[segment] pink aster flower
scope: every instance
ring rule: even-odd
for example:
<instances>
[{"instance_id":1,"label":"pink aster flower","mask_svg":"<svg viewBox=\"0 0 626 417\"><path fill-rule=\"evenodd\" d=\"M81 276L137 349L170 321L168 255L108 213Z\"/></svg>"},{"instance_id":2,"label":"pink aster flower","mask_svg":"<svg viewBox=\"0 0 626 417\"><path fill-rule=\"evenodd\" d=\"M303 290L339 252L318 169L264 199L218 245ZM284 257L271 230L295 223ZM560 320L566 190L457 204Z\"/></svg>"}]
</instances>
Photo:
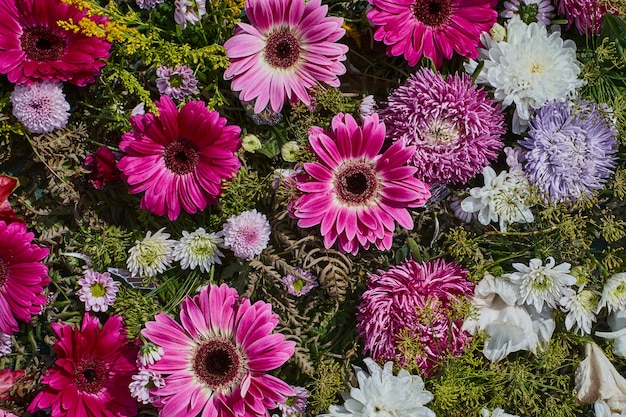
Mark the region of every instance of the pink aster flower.
<instances>
[{"instance_id":1,"label":"pink aster flower","mask_svg":"<svg viewBox=\"0 0 626 417\"><path fill-rule=\"evenodd\" d=\"M294 352L294 343L286 340L283 335L272 332L278 323L279 317L271 312L271 305L260 300L252 304L249 299L239 297L236 290L224 284L220 286L211 285L192 298L188 297L181 302L180 324L167 314L158 313L153 321L147 322L142 333L147 339L163 348L164 354L160 360L148 366L148 370L161 373L165 380L165 386L152 391L159 398L153 403L159 408L161 416L191 417L201 416L242 417L267 416L269 411L293 393L291 387L279 379L266 373L284 364Z\"/></svg>"},{"instance_id":2,"label":"pink aster flower","mask_svg":"<svg viewBox=\"0 0 626 417\"><path fill-rule=\"evenodd\" d=\"M432 59L436 67L440 67L444 59L450 60L455 52L464 57L477 58L480 33L489 31L497 19L496 0L368 0L372 7L367 13L367 19L377 27L373 39L386 43L388 56L403 56L411 66L415 66L423 56Z\"/></svg>"},{"instance_id":3,"label":"pink aster flower","mask_svg":"<svg viewBox=\"0 0 626 417\"><path fill-rule=\"evenodd\" d=\"M261 113L269 103L272 112L280 112L286 99L292 101L300 100L308 106L311 102L308 90L319 82L338 88L340 84L337 76L345 73L345 66L340 62L346 59L347 46L335 42L344 35L343 18L327 17L328 5L321 5L321 0L248 0L245 5L245 12L251 24L239 23L234 35L224 44L226 54L231 63L224 76L227 80L232 79L231 89L240 93L239 98L245 102L255 101L254 113Z\"/></svg>"},{"instance_id":4,"label":"pink aster flower","mask_svg":"<svg viewBox=\"0 0 626 417\"><path fill-rule=\"evenodd\" d=\"M137 402L132 398L129 388L133 376L137 371L135 364L137 349L127 344L126 336L121 317L112 315L101 327L97 318L85 313L81 327L74 325L53 323L52 327L58 338L54 345L57 358L54 366L48 370L42 379L42 383L47 385L35 398L28 408L29 413L52 407L52 417L72 416L91 417L132 417L137 415Z\"/></svg>"},{"instance_id":5,"label":"pink aster flower","mask_svg":"<svg viewBox=\"0 0 626 417\"><path fill-rule=\"evenodd\" d=\"M89 269L85 272L85 276L76 282L82 287L77 291L80 301L85 302L85 311L106 312L108 307L114 304L116 298L116 294L119 290L120 282L114 281L109 272L99 273Z\"/></svg>"},{"instance_id":6,"label":"pink aster flower","mask_svg":"<svg viewBox=\"0 0 626 417\"><path fill-rule=\"evenodd\" d=\"M12 349L12 340L11 335L0 331L0 357L1 357L10 353L11 353Z\"/></svg>"},{"instance_id":7,"label":"pink aster flower","mask_svg":"<svg viewBox=\"0 0 626 417\"><path fill-rule=\"evenodd\" d=\"M250 260L261 253L267 246L271 232L270 224L265 215L254 210L246 211L237 216L231 216L223 226L224 246L232 250L236 257L246 260Z\"/></svg>"},{"instance_id":8,"label":"pink aster flower","mask_svg":"<svg viewBox=\"0 0 626 417\"><path fill-rule=\"evenodd\" d=\"M558 9L558 13L565 16L568 22L567 29L574 24L581 35L590 34L600 35L602 19L606 12L617 14L616 9L608 1L596 0L555 0Z\"/></svg>"},{"instance_id":9,"label":"pink aster flower","mask_svg":"<svg viewBox=\"0 0 626 417\"><path fill-rule=\"evenodd\" d=\"M66 100L63 92L61 83L42 82L44 83L39 83L16 85L10 97L13 108L13 114L17 119L21 123L32 133L40 134L43 133L49 133L57 129L63 128L68 124L70 105Z\"/></svg>"},{"instance_id":10,"label":"pink aster flower","mask_svg":"<svg viewBox=\"0 0 626 417\"><path fill-rule=\"evenodd\" d=\"M549 25L551 21L551 17L554 7L551 0L508 0L503 2L504 10L500 14L501 17L509 19L515 15L519 15L522 21L528 24L535 22L541 22L545 25Z\"/></svg>"},{"instance_id":11,"label":"pink aster flower","mask_svg":"<svg viewBox=\"0 0 626 417\"><path fill-rule=\"evenodd\" d=\"M123 134L120 149L127 154L118 162L118 167L129 184L131 193L145 192L141 200L141 207L161 216L167 213L169 219L174 220L179 216L181 208L190 214L205 209L207 205L215 203L221 194L222 180L230 178L236 173L241 164L234 153L240 145L239 135L241 130L238 126L226 126L226 118L220 117L219 113L208 109L203 101L191 101L186 103L179 112L172 99L162 95L160 101L154 102L159 111L158 117L151 113L143 115L139 114L131 117L133 131Z\"/></svg>"},{"instance_id":12,"label":"pink aster flower","mask_svg":"<svg viewBox=\"0 0 626 417\"><path fill-rule=\"evenodd\" d=\"M305 170L311 177L303 182L300 178L298 187L302 194L293 205L293 214L298 220L298 226L305 228L319 225L325 246L329 249L337 240L340 251L357 254L360 247L368 249L372 243L380 250L390 249L396 222L410 231L413 227L413 221L408 208L423 206L430 195L429 187L415 177L417 168L404 165L415 152L415 146L406 147L400 140L380 154L386 135L385 125L379 121L377 114L370 115L360 127L352 116L340 113L332 119L332 131L328 132L316 126L309 129L309 139L312 149L320 162L305 163Z\"/></svg>"},{"instance_id":13,"label":"pink aster flower","mask_svg":"<svg viewBox=\"0 0 626 417\"><path fill-rule=\"evenodd\" d=\"M182 100L186 97L194 93L197 89L197 80L192 69L184 65L178 65L172 69L172 67L160 66L156 71L157 78L156 83L159 93L164 94L172 98Z\"/></svg>"},{"instance_id":14,"label":"pink aster flower","mask_svg":"<svg viewBox=\"0 0 626 417\"><path fill-rule=\"evenodd\" d=\"M445 78L429 69L423 68L411 76L404 85L395 90L389 97L386 108L380 111L381 117L387 127L388 137L395 141L402 141L407 145L415 146L415 151L408 162L417 168L417 177L430 184L437 183L466 183L497 157L504 145L501 136L505 131L504 118L498 105L488 97L484 89L472 83L471 78L466 75L452 75Z\"/></svg>"},{"instance_id":15,"label":"pink aster flower","mask_svg":"<svg viewBox=\"0 0 626 417\"><path fill-rule=\"evenodd\" d=\"M41 261L48 255L49 250L32 243L35 234L28 232L24 223L15 222L8 224L0 220L0 332L11 334L19 329L17 321L28 322L32 315L39 314L42 306L46 304L47 299L42 290L50 281L47 275L48 269Z\"/></svg>"},{"instance_id":16,"label":"pink aster flower","mask_svg":"<svg viewBox=\"0 0 626 417\"><path fill-rule=\"evenodd\" d=\"M8 75L9 82L19 84L40 81L66 81L81 87L93 82L108 58L111 45L106 39L86 35L80 31L76 32L59 27L58 21L71 21L76 24L85 18L99 25L105 25L109 19L79 9L75 6L65 3L61 0L0 0L0 10L4 11L0 24L0 73Z\"/></svg>"},{"instance_id":17,"label":"pink aster flower","mask_svg":"<svg viewBox=\"0 0 626 417\"><path fill-rule=\"evenodd\" d=\"M286 292L295 296L300 297L310 292L311 290L319 285L317 278L309 271L298 268L294 268L294 274L288 274L283 277L283 286Z\"/></svg>"},{"instance_id":18,"label":"pink aster flower","mask_svg":"<svg viewBox=\"0 0 626 417\"><path fill-rule=\"evenodd\" d=\"M379 271L379 275L370 273L367 286L357 313L357 329L364 342L363 354L370 354L376 361L397 360L401 367L409 363L419 366L421 376L430 376L437 372L445 355L460 356L467 346L469 334L461 330L465 317L454 317L454 312L461 299L472 295L474 286L467 278L467 271L455 264L439 260L421 263L411 260L406 261L385 271ZM399 342L403 333L420 346L420 352L412 357L404 357Z\"/></svg>"},{"instance_id":19,"label":"pink aster flower","mask_svg":"<svg viewBox=\"0 0 626 417\"><path fill-rule=\"evenodd\" d=\"M307 399L309 398L309 394L306 388L298 386L291 386L293 391L293 395L288 397L285 402L278 404L278 407L282 414L282 417L304 417L306 409L307 403Z\"/></svg>"}]
</instances>

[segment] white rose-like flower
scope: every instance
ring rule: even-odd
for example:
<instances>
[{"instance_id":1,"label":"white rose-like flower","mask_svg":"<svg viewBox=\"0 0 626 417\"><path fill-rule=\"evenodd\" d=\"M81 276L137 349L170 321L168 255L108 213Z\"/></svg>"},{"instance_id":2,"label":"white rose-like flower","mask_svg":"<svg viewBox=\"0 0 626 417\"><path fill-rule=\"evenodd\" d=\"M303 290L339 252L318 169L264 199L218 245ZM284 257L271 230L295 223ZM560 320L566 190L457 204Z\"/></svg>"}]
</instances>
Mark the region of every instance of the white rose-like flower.
<instances>
[{"instance_id":1,"label":"white rose-like flower","mask_svg":"<svg viewBox=\"0 0 626 417\"><path fill-rule=\"evenodd\" d=\"M522 350L527 350L536 354L538 346L549 341L555 328L555 323L552 315L552 311L546 308L539 312L531 305L521 305L517 303L519 295L517 287L511 283L487 273L481 281L477 284L472 302L478 310L478 317L468 317L463 325L463 329L473 334L478 330L483 330L487 337L483 351L486 358L493 362L501 361L510 353Z\"/></svg>"},{"instance_id":2,"label":"white rose-like flower","mask_svg":"<svg viewBox=\"0 0 626 417\"><path fill-rule=\"evenodd\" d=\"M352 388L343 405L329 407L330 414L324 414L317 417L351 417L392 416L415 417L435 417L435 413L424 405L433 399L432 393L424 389L424 383L420 376L411 374L402 368L397 375L393 375L393 362L387 362L382 368L369 357L363 360L367 366L369 374L361 368L354 366L358 382L358 387Z\"/></svg>"}]
</instances>

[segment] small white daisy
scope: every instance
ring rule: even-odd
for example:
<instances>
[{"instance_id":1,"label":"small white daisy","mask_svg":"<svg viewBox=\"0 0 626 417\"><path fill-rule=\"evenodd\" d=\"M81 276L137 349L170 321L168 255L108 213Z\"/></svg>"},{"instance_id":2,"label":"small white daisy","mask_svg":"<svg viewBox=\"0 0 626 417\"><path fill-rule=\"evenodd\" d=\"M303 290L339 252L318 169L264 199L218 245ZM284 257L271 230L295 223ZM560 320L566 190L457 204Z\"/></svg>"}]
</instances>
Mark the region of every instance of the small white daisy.
<instances>
[{"instance_id":1,"label":"small white daisy","mask_svg":"<svg viewBox=\"0 0 626 417\"><path fill-rule=\"evenodd\" d=\"M203 228L199 228L191 233L183 231L183 237L176 244L174 248L173 255L175 261L180 261L182 269L193 269L199 266L200 272L207 272L215 264L221 264L220 257L224 256L220 249L224 247L224 241L220 233L209 233Z\"/></svg>"},{"instance_id":2,"label":"small white daisy","mask_svg":"<svg viewBox=\"0 0 626 417\"><path fill-rule=\"evenodd\" d=\"M499 408L495 408L491 413L488 409L484 408L481 411L481 417L518 417L518 416L506 413L503 409Z\"/></svg>"},{"instance_id":3,"label":"small white daisy","mask_svg":"<svg viewBox=\"0 0 626 417\"><path fill-rule=\"evenodd\" d=\"M607 307L608 313L626 309L626 272L621 272L614 275L606 281L603 288L600 302L598 306L598 312L602 307Z\"/></svg>"},{"instance_id":4,"label":"small white daisy","mask_svg":"<svg viewBox=\"0 0 626 417\"><path fill-rule=\"evenodd\" d=\"M164 354L163 348L154 344L149 342L145 342L140 348L138 354L138 358L137 362L143 367L150 365L154 365L154 363L161 359Z\"/></svg>"},{"instance_id":5,"label":"small white daisy","mask_svg":"<svg viewBox=\"0 0 626 417\"><path fill-rule=\"evenodd\" d=\"M142 241L136 241L136 245L129 250L129 256L127 260L127 267L133 276L153 277L157 274L162 272L169 267L173 259L173 252L176 241L169 239L170 235L163 232L166 228L162 228L152 235L151 231L148 231L145 237Z\"/></svg>"},{"instance_id":6,"label":"small white daisy","mask_svg":"<svg viewBox=\"0 0 626 417\"><path fill-rule=\"evenodd\" d=\"M565 319L566 330L570 330L576 324L575 332L580 332L581 335L590 334L592 325L596 320L596 314L599 298L599 293L582 287L576 292L574 292L562 298L559 302L563 309L563 311L568 313Z\"/></svg>"},{"instance_id":7,"label":"small white daisy","mask_svg":"<svg viewBox=\"0 0 626 417\"><path fill-rule=\"evenodd\" d=\"M77 291L80 301L85 302L85 311L106 312L108 307L114 304L119 287L121 283L114 280L108 272L103 273L99 273L89 269L85 271L85 276L76 282L82 287Z\"/></svg>"},{"instance_id":8,"label":"small white daisy","mask_svg":"<svg viewBox=\"0 0 626 417\"><path fill-rule=\"evenodd\" d=\"M576 283L576 278L569 274L571 265L568 263L562 263L555 267L555 259L548 256L546 265L543 265L540 259L531 259L528 266L521 263L515 263L512 265L518 272L506 274L502 275L508 277L512 283L519 286L520 302L523 304L531 304L540 312L545 302L549 307L555 308L558 301L567 296L571 295L575 291L570 287Z\"/></svg>"},{"instance_id":9,"label":"small white daisy","mask_svg":"<svg viewBox=\"0 0 626 417\"><path fill-rule=\"evenodd\" d=\"M143 369L140 369L138 374L132 375L132 381L129 385L130 392L132 397L137 399L137 401L143 404L150 404L156 399L151 393L151 388L161 388L165 386L165 380L157 373Z\"/></svg>"}]
</instances>

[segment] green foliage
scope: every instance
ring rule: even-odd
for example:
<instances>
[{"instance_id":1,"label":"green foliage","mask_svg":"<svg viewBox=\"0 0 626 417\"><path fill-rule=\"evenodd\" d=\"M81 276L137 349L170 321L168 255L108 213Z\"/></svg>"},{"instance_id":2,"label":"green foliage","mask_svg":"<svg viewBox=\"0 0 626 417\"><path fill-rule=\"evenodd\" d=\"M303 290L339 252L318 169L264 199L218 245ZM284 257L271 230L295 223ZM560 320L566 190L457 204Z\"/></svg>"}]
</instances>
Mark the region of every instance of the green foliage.
<instances>
[{"instance_id":1,"label":"green foliage","mask_svg":"<svg viewBox=\"0 0 626 417\"><path fill-rule=\"evenodd\" d=\"M132 341L139 337L140 332L143 327L145 322L153 319L155 314L161 309L156 299L145 292L141 290L133 289L126 285L121 285L114 304L112 308L114 312L122 317L127 333L127 338Z\"/></svg>"},{"instance_id":2,"label":"green foliage","mask_svg":"<svg viewBox=\"0 0 626 417\"><path fill-rule=\"evenodd\" d=\"M337 404L337 397L340 392L345 389L342 375L340 371L340 366L338 362L332 359L320 360L313 379L308 388L311 395L307 411L311 415L315 415L326 412L330 405Z\"/></svg>"}]
</instances>

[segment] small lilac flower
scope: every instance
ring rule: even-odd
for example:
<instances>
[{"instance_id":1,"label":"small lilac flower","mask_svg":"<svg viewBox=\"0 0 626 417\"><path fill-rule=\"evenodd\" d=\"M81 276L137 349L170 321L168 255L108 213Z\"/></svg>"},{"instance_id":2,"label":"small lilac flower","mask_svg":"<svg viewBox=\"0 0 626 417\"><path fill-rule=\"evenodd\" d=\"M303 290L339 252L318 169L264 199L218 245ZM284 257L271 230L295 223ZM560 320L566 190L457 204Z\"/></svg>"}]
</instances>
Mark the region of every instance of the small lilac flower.
<instances>
[{"instance_id":1,"label":"small lilac flower","mask_svg":"<svg viewBox=\"0 0 626 417\"><path fill-rule=\"evenodd\" d=\"M246 211L237 216L233 215L223 226L224 246L232 250L236 257L246 260L251 260L262 252L267 246L271 232L271 228L266 216L254 209L251 211Z\"/></svg>"},{"instance_id":2,"label":"small lilac flower","mask_svg":"<svg viewBox=\"0 0 626 417\"><path fill-rule=\"evenodd\" d=\"M66 100L63 92L61 83L43 82L26 85L16 85L10 97L10 100L13 106L13 114L17 119L21 123L32 133L40 134L49 133L57 129L63 128L68 124L70 105Z\"/></svg>"},{"instance_id":3,"label":"small lilac flower","mask_svg":"<svg viewBox=\"0 0 626 417\"><path fill-rule=\"evenodd\" d=\"M296 417L305 416L305 412L308 398L309 394L306 388L292 385L291 388L293 389L294 395L288 397L284 403L278 403L278 407L282 413L282 417Z\"/></svg>"},{"instance_id":4,"label":"small lilac flower","mask_svg":"<svg viewBox=\"0 0 626 417\"><path fill-rule=\"evenodd\" d=\"M201 16L197 15L194 9L194 2L187 0L175 0L175 6L174 19L177 24L183 29L187 28L187 23L194 25L198 23Z\"/></svg>"},{"instance_id":5,"label":"small lilac flower","mask_svg":"<svg viewBox=\"0 0 626 417\"><path fill-rule=\"evenodd\" d=\"M11 353L12 349L12 340L11 335L5 333L1 331L0 332L0 357Z\"/></svg>"},{"instance_id":6,"label":"small lilac flower","mask_svg":"<svg viewBox=\"0 0 626 417\"><path fill-rule=\"evenodd\" d=\"M136 0L136 4L142 9L148 10L154 8L158 4L160 4L164 2L164 0Z\"/></svg>"},{"instance_id":7,"label":"small lilac flower","mask_svg":"<svg viewBox=\"0 0 626 417\"><path fill-rule=\"evenodd\" d=\"M184 65L177 65L175 68L160 66L156 71L157 76L156 83L158 89L161 94L164 94L174 99L181 100L197 91L197 80L192 70Z\"/></svg>"},{"instance_id":8,"label":"small lilac flower","mask_svg":"<svg viewBox=\"0 0 626 417\"><path fill-rule=\"evenodd\" d=\"M309 293L314 288L318 286L317 278L309 271L304 270L300 268L294 268L294 274L289 274L283 277L283 284L285 291L292 295L299 297Z\"/></svg>"},{"instance_id":9,"label":"small lilac flower","mask_svg":"<svg viewBox=\"0 0 626 417\"><path fill-rule=\"evenodd\" d=\"M551 15L554 10L555 9L550 0L507 0L503 3L505 10L499 13L501 17L509 19L515 15L519 15L522 21L528 24L535 22L540 22L547 26L550 25Z\"/></svg>"},{"instance_id":10,"label":"small lilac flower","mask_svg":"<svg viewBox=\"0 0 626 417\"><path fill-rule=\"evenodd\" d=\"M132 381L129 385L130 392L132 397L137 399L137 401L143 404L151 404L156 398L151 392L151 388L163 388L165 385L165 379L155 372L144 369L140 369L138 374L132 375Z\"/></svg>"},{"instance_id":11,"label":"small lilac flower","mask_svg":"<svg viewBox=\"0 0 626 417\"><path fill-rule=\"evenodd\" d=\"M108 307L114 304L116 298L116 294L119 290L120 282L113 280L109 272L99 273L92 270L87 270L84 277L76 282L82 287L77 291L80 301L85 302L85 311L106 312Z\"/></svg>"}]
</instances>

